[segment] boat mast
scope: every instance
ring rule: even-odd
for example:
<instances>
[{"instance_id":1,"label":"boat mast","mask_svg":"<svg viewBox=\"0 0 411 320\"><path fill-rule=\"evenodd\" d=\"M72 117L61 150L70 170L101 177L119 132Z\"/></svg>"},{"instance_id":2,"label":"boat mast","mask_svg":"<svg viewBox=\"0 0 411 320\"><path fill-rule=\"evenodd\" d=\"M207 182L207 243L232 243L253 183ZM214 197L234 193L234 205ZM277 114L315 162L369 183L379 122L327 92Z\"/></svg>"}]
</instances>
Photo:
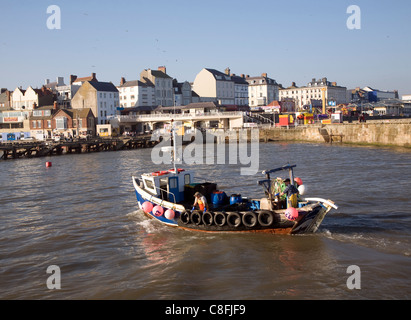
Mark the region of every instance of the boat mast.
<instances>
[{"instance_id":1,"label":"boat mast","mask_svg":"<svg viewBox=\"0 0 411 320\"><path fill-rule=\"evenodd\" d=\"M172 160L175 174L179 174L178 173L176 166L176 158L177 150L176 141L175 130L174 121L172 118L171 123L171 139L173 146L173 151Z\"/></svg>"}]
</instances>

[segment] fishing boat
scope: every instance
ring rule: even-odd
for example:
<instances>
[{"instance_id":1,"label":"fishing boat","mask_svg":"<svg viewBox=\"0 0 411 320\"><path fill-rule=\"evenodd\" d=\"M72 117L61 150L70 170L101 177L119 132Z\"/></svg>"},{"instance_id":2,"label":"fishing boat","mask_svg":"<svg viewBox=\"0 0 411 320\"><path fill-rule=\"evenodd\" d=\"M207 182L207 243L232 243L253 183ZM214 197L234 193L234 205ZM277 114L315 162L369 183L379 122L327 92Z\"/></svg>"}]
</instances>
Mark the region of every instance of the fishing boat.
<instances>
[{"instance_id":1,"label":"fishing boat","mask_svg":"<svg viewBox=\"0 0 411 320\"><path fill-rule=\"evenodd\" d=\"M138 177L133 175L132 180L139 209L148 217L168 226L194 231L207 232L245 232L264 233L297 234L313 233L317 231L325 216L330 210L338 208L333 201L320 198L304 198L305 186L300 178L294 176L295 165L288 164L277 168L262 171L264 179L257 181L264 191L260 198L251 198L238 194L227 194L224 190L219 190L215 182L197 182L194 175L194 171L175 167L175 160L172 167L174 168L142 174ZM193 205L196 192L207 198L208 209L200 210ZM283 193L285 186L285 179L294 185L298 192L289 197ZM286 174L286 178L277 176ZM177 154L175 148L173 154Z\"/></svg>"}]
</instances>

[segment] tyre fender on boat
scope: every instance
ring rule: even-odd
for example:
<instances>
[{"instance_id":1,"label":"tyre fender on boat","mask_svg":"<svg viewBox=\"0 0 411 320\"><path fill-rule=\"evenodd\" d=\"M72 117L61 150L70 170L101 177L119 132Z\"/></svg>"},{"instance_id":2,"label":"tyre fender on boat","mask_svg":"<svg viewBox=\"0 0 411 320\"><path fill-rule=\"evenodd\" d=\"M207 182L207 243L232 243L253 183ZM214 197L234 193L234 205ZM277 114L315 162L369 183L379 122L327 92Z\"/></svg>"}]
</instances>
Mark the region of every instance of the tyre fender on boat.
<instances>
[{"instance_id":1,"label":"tyre fender on boat","mask_svg":"<svg viewBox=\"0 0 411 320\"><path fill-rule=\"evenodd\" d=\"M258 219L257 214L251 211L247 211L249 212L244 212L242 216L242 223L247 227L251 228L256 226L258 222Z\"/></svg>"},{"instance_id":2,"label":"tyre fender on boat","mask_svg":"<svg viewBox=\"0 0 411 320\"><path fill-rule=\"evenodd\" d=\"M258 222L261 226L266 227L268 227L272 225L274 221L274 218L272 212L267 210L262 210L264 211L258 211Z\"/></svg>"},{"instance_id":3,"label":"tyre fender on boat","mask_svg":"<svg viewBox=\"0 0 411 320\"><path fill-rule=\"evenodd\" d=\"M233 212L229 213L227 218L227 222L230 227L238 228L241 224L242 220L240 214L236 212Z\"/></svg>"},{"instance_id":4,"label":"tyre fender on boat","mask_svg":"<svg viewBox=\"0 0 411 320\"><path fill-rule=\"evenodd\" d=\"M191 213L190 218L191 222L195 224L196 225L200 225L202 222L202 216L200 211L196 210Z\"/></svg>"},{"instance_id":5,"label":"tyre fender on boat","mask_svg":"<svg viewBox=\"0 0 411 320\"><path fill-rule=\"evenodd\" d=\"M209 226L213 225L214 221L214 216L213 212L211 212L207 211L202 214L202 221L204 225Z\"/></svg>"},{"instance_id":6,"label":"tyre fender on boat","mask_svg":"<svg viewBox=\"0 0 411 320\"><path fill-rule=\"evenodd\" d=\"M217 226L221 227L225 225L226 223L226 217L225 213L221 212L215 212L214 217L214 222Z\"/></svg>"},{"instance_id":7,"label":"tyre fender on boat","mask_svg":"<svg viewBox=\"0 0 411 320\"><path fill-rule=\"evenodd\" d=\"M188 211L183 211L185 212L181 213L180 218L181 222L186 225L190 223L190 212Z\"/></svg>"}]
</instances>

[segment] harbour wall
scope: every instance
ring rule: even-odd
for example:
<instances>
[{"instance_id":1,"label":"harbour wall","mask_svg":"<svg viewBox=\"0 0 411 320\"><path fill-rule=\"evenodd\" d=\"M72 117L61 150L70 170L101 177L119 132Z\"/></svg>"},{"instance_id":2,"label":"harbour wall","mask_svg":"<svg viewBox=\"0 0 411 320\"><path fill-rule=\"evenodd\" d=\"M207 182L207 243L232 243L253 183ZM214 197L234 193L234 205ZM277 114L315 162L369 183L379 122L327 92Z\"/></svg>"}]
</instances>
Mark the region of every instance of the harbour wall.
<instances>
[{"instance_id":1,"label":"harbour wall","mask_svg":"<svg viewBox=\"0 0 411 320\"><path fill-rule=\"evenodd\" d=\"M344 143L368 145L411 147L411 120L392 120L372 121L365 122L318 125L298 126L294 128L273 128L260 130L260 139L267 141L302 141L313 142Z\"/></svg>"}]
</instances>

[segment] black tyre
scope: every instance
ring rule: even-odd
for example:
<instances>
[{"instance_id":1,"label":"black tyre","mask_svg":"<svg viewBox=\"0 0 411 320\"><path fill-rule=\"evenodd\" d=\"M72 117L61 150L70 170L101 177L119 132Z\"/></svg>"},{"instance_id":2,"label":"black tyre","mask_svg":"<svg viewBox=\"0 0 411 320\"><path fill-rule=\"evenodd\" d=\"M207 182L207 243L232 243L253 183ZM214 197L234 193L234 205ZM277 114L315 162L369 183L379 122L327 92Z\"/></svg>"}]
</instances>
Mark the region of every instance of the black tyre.
<instances>
[{"instance_id":1,"label":"black tyre","mask_svg":"<svg viewBox=\"0 0 411 320\"><path fill-rule=\"evenodd\" d=\"M274 220L273 214L269 211L262 211L258 212L258 221L260 225L264 227L268 227L272 225Z\"/></svg>"},{"instance_id":2,"label":"black tyre","mask_svg":"<svg viewBox=\"0 0 411 320\"><path fill-rule=\"evenodd\" d=\"M251 228L256 226L258 222L258 218L256 214L254 212L250 211L251 212L245 212L242 217L242 223L247 227Z\"/></svg>"},{"instance_id":3,"label":"black tyre","mask_svg":"<svg viewBox=\"0 0 411 320\"><path fill-rule=\"evenodd\" d=\"M233 212L229 213L227 218L227 222L230 227L238 228L241 225L242 221L240 214L236 212Z\"/></svg>"},{"instance_id":4,"label":"black tyre","mask_svg":"<svg viewBox=\"0 0 411 320\"><path fill-rule=\"evenodd\" d=\"M190 222L190 213L186 211L184 212L180 215L180 219L183 224L189 224Z\"/></svg>"},{"instance_id":5,"label":"black tyre","mask_svg":"<svg viewBox=\"0 0 411 320\"><path fill-rule=\"evenodd\" d=\"M207 212L203 213L202 217L202 221L204 225L209 226L213 225L214 221L214 216L212 212Z\"/></svg>"},{"instance_id":6,"label":"black tyre","mask_svg":"<svg viewBox=\"0 0 411 320\"><path fill-rule=\"evenodd\" d=\"M226 224L226 215L222 212L215 212L214 217L214 223L218 226L222 227L223 226Z\"/></svg>"},{"instance_id":7,"label":"black tyre","mask_svg":"<svg viewBox=\"0 0 411 320\"><path fill-rule=\"evenodd\" d=\"M190 216L190 218L191 222L195 224L196 225L200 225L202 222L202 216L200 212L201 211L193 211Z\"/></svg>"}]
</instances>

